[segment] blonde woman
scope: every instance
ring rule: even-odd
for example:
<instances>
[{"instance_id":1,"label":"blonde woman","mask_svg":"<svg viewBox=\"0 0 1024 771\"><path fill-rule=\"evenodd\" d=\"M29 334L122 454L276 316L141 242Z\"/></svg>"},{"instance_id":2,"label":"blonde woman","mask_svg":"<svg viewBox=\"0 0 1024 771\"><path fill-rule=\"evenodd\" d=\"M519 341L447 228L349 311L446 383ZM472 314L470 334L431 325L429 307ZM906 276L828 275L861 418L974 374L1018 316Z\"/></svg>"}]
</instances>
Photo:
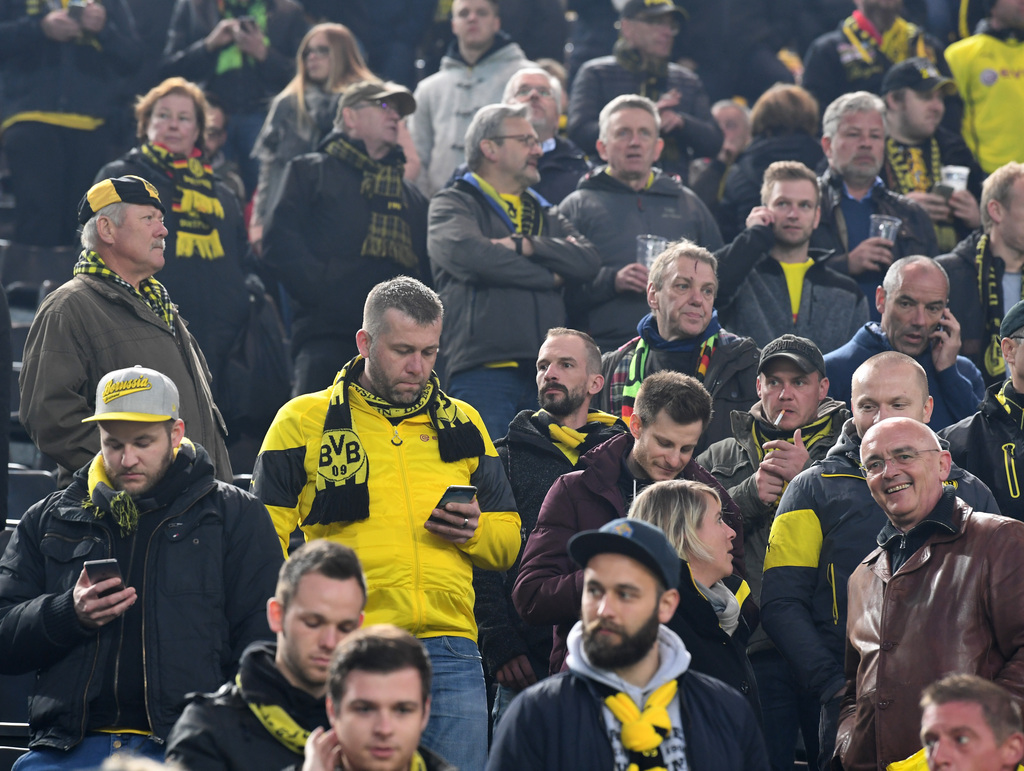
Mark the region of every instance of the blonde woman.
<instances>
[{"instance_id":1,"label":"blonde woman","mask_svg":"<svg viewBox=\"0 0 1024 771\"><path fill-rule=\"evenodd\" d=\"M745 581L733 573L731 546L736 533L723 519L720 496L714 488L699 482L683 480L656 482L635 497L628 517L651 523L662 529L680 556L680 603L668 626L682 638L692 657L691 666L694 670L716 677L743 693L760 719L760 708L754 674L746 653L746 644L756 624L757 612Z\"/></svg>"}]
</instances>

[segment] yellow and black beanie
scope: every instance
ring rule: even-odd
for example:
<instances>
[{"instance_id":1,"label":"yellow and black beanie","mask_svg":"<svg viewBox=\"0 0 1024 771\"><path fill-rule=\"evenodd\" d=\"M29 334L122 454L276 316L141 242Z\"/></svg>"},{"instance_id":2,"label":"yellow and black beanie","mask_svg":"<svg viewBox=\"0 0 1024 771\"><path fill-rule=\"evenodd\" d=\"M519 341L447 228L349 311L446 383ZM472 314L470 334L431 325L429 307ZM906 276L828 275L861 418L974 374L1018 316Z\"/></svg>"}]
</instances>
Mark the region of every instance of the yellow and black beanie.
<instances>
[{"instance_id":1,"label":"yellow and black beanie","mask_svg":"<svg viewBox=\"0 0 1024 771\"><path fill-rule=\"evenodd\" d=\"M122 177L106 179L92 186L82 199L78 209L78 222L83 225L99 212L102 208L115 203L125 203L154 206L165 214L165 209L154 186L149 182L135 175L127 175Z\"/></svg>"}]
</instances>

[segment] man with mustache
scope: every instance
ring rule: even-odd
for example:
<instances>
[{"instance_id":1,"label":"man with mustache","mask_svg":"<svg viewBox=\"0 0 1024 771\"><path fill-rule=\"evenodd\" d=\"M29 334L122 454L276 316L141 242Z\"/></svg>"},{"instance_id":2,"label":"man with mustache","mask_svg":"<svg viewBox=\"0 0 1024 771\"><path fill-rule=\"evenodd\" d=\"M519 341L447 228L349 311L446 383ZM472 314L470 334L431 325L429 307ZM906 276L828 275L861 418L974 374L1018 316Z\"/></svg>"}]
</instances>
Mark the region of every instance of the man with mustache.
<instances>
[{"instance_id":1,"label":"man with mustache","mask_svg":"<svg viewBox=\"0 0 1024 771\"><path fill-rule=\"evenodd\" d=\"M724 519L737 533L732 550L737 575L744 575L742 543L743 520L738 507L711 474L693 460L697 444L711 417L711 397L695 378L667 370L650 376L641 384L633 414L629 418L629 433L612 438L583 456L580 469L559 477L546 495L536 525L523 550L522 563L512 594L517 611L529 625L556 625L548 670L552 675L562 670L567 653L566 642L570 629L577 620L584 589L582 572L574 564L566 548L570 538L580 531L597 528L618 517L625 516L639 491L658 481L678 478L699 481L714 487L720 495Z\"/></svg>"},{"instance_id":2,"label":"man with mustache","mask_svg":"<svg viewBox=\"0 0 1024 771\"><path fill-rule=\"evenodd\" d=\"M538 163L543 151L527 105L492 104L478 110L466 133L468 172L431 199L428 218L428 249L434 280L448 316L442 339L450 394L477 407L491 436L502 436L519 410L533 408L536 395L533 372L536 355L548 329L564 324L566 313L562 287L593 278L599 267L599 254L549 203L529 189L539 181Z\"/></svg>"},{"instance_id":3,"label":"man with mustache","mask_svg":"<svg viewBox=\"0 0 1024 771\"><path fill-rule=\"evenodd\" d=\"M164 206L155 187L140 177L130 175L104 180L92 186L81 200L78 213L83 248L71 279L46 297L36 313L27 338L19 384L21 393L20 420L39 449L59 464L61 481L67 485L73 472L89 462L100 448L98 431L83 420L93 413L96 385L107 372L137 364L163 372L178 386L182 416L189 426L190 437L207 449L219 480L232 481L231 465L225 444L226 426L211 394L211 374L203 353L179 314L165 287L153 277L164 265Z\"/></svg>"},{"instance_id":4,"label":"man with mustache","mask_svg":"<svg viewBox=\"0 0 1024 771\"><path fill-rule=\"evenodd\" d=\"M690 655L681 639L665 626L679 604L680 559L661 530L643 521L618 518L595 530L578 533L568 543L569 556L581 569L581 617L569 635L568 670L533 687L517 698L496 732L487 771L635 768L686 768L725 771L767 771L767 755L753 711L742 695L719 681L689 669Z\"/></svg>"},{"instance_id":5,"label":"man with mustache","mask_svg":"<svg viewBox=\"0 0 1024 771\"><path fill-rule=\"evenodd\" d=\"M885 270L893 261L903 256L918 254L934 257L939 251L933 226L926 212L920 206L888 189L879 174L883 167L886 133L884 120L885 104L874 94L860 91L842 95L826 108L822 122L822 146L829 168L819 180L822 191L820 221L812 236L810 246L835 252L826 262L828 266L857 280L870 305ZM870 235L870 217L875 214L896 217L901 221L895 240ZM878 320L878 315L872 312L872 318Z\"/></svg>"},{"instance_id":6,"label":"man with mustache","mask_svg":"<svg viewBox=\"0 0 1024 771\"><path fill-rule=\"evenodd\" d=\"M589 407L602 385L600 350L588 334L565 328L550 329L538 355L536 373L539 410L523 410L512 422L505 437L495 443L511 485L521 519L524 540L535 528L545 495L559 476L582 467L581 458L592 449L627 430L625 424L614 416ZM475 613L480 633L481 652L487 669L498 684L493 713L496 722L515 695L547 674L552 641L550 628L525 625L512 604L512 588L519 571L519 561L504 573L476 570L473 578L477 596Z\"/></svg>"}]
</instances>

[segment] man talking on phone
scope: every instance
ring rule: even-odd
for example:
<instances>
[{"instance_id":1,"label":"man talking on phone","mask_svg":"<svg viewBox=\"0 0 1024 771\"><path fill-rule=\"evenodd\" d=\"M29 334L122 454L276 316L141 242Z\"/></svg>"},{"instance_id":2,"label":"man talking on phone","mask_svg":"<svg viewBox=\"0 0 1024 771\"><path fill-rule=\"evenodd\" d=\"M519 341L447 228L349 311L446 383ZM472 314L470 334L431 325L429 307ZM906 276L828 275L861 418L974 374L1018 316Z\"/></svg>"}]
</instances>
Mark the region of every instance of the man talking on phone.
<instances>
[{"instance_id":1,"label":"man talking on phone","mask_svg":"<svg viewBox=\"0 0 1024 771\"><path fill-rule=\"evenodd\" d=\"M881 323L870 322L859 329L848 343L824 357L830 377L829 396L850 404L852 375L857 368L870 357L883 351L894 350L911 357L923 367L927 376L928 390L934 401L930 424L932 429L938 431L974 413L985 394L983 377L974 363L959 354L961 344L960 325L948 307L949 279L944 269L933 259L921 256L912 256L898 259L887 270L882 285L876 289L875 304L881 315Z\"/></svg>"},{"instance_id":2,"label":"man talking on phone","mask_svg":"<svg viewBox=\"0 0 1024 771\"><path fill-rule=\"evenodd\" d=\"M474 614L473 567L505 571L517 557L521 541L520 520L509 484L479 413L468 404L445 395L433 370L438 352L444 310L437 294L419 281L403 276L378 284L368 294L356 343L360 354L343 365L330 388L293 399L280 410L265 439L254 470L252 490L270 509L282 546L287 550L292 532L299 526L305 539L329 538L351 546L360 557L367 580L366 624L391 623L413 633L427 649L434 667L431 716L421 743L463 771L482 771L486 761L487 739L486 696ZM438 506L450 486L476 487L476 499Z\"/></svg>"},{"instance_id":3,"label":"man talking on phone","mask_svg":"<svg viewBox=\"0 0 1024 771\"><path fill-rule=\"evenodd\" d=\"M15 763L18 770L94 768L114 752L129 752L162 760L165 740L183 708L187 692L215 690L225 679L233 679L242 651L253 641L272 639L263 605L273 592L281 555L267 511L257 498L216 479L207 450L186 438L175 383L155 370L137 366L108 373L98 383L95 414L84 421L98 423L101 450L93 460L77 471L70 486L38 503L24 515L0 561L0 674L37 673L29 709L30 751Z\"/></svg>"}]
</instances>

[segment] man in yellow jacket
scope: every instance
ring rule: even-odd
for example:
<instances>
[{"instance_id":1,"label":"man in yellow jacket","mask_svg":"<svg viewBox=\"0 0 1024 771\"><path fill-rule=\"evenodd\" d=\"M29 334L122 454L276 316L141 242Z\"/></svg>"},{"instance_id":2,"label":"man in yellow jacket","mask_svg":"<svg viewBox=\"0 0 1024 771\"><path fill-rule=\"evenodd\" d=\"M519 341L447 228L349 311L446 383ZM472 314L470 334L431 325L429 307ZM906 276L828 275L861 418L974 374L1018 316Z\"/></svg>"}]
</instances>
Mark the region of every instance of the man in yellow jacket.
<instances>
[{"instance_id":1,"label":"man in yellow jacket","mask_svg":"<svg viewBox=\"0 0 1024 771\"><path fill-rule=\"evenodd\" d=\"M330 388L295 398L280 410L264 441L253 475L252 490L268 507L284 549L297 525L307 540L325 537L347 544L357 552L366 573L368 588L366 624L394 623L420 639L430 653L434 671L431 717L421 743L464 771L482 771L486 761L487 735L486 699L474 615L473 566L494 571L509 568L517 556L521 542L520 519L503 469L479 414L468 404L445 396L432 369L438 353L443 311L438 295L415 279L400 277L377 285L368 295L356 342L360 355L344 365ZM476 498L467 503L452 502L436 507L450 485L476 487Z\"/></svg>"}]
</instances>

